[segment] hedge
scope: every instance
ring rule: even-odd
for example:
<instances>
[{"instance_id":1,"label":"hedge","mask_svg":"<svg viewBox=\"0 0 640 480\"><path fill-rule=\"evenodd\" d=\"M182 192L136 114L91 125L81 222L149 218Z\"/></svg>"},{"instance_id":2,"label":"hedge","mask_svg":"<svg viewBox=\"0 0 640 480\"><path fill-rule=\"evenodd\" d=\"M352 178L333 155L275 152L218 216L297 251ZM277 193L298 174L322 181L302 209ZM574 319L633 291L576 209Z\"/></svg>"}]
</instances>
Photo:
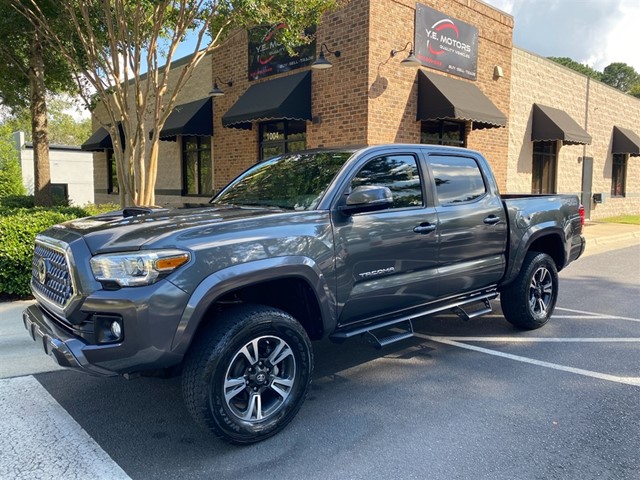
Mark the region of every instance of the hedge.
<instances>
[{"instance_id":1,"label":"hedge","mask_svg":"<svg viewBox=\"0 0 640 480\"><path fill-rule=\"evenodd\" d=\"M35 235L53 225L73 219L83 217L102 211L114 210L113 205L103 206L92 206L85 209L74 207L55 207L50 209L40 208L13 208L0 206L0 293L16 296L25 296L30 295L30 283Z\"/></svg>"}]
</instances>

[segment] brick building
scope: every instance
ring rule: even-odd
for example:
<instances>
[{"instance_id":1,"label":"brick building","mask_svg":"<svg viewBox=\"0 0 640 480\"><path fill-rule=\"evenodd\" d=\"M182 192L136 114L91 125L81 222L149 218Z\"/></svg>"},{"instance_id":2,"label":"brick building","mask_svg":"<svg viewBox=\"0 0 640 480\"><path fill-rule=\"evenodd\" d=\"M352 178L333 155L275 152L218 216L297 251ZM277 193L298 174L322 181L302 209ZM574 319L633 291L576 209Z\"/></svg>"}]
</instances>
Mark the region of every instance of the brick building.
<instances>
[{"instance_id":1,"label":"brick building","mask_svg":"<svg viewBox=\"0 0 640 480\"><path fill-rule=\"evenodd\" d=\"M271 32L239 31L227 38L224 44L204 60L180 96L177 107L164 128L155 198L158 204L203 201L255 162L281 152L314 147L395 142L451 144L479 150L489 159L502 191L575 193L581 196L592 219L623 213L640 213L640 100L528 52L512 47L513 17L477 0L351 0L340 10L327 14L317 29L310 55L269 60L267 48ZM114 185L108 138L99 129L84 148L94 151L96 202L113 201ZM309 66L322 52L334 67L315 71ZM413 47L423 67L405 68L402 63ZM224 90L224 96L208 97L214 83ZM255 51L264 52L256 64Z\"/></svg>"}]
</instances>

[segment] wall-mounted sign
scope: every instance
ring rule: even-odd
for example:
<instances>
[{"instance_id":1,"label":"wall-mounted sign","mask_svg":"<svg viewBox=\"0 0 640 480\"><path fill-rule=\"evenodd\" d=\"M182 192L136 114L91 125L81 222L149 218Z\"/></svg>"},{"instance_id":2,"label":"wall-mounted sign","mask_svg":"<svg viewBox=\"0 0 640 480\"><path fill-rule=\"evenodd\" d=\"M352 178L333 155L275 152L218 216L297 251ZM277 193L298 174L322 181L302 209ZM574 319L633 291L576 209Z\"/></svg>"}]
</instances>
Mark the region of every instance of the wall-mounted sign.
<instances>
[{"instance_id":1,"label":"wall-mounted sign","mask_svg":"<svg viewBox=\"0 0 640 480\"><path fill-rule=\"evenodd\" d=\"M475 27L418 3L416 7L415 26L415 55L424 65L434 69L476 81L478 45L478 31Z\"/></svg>"},{"instance_id":2,"label":"wall-mounted sign","mask_svg":"<svg viewBox=\"0 0 640 480\"><path fill-rule=\"evenodd\" d=\"M299 46L295 50L294 55L290 55L287 50L276 38L276 32L280 29L285 28L285 24L279 24L274 26L263 26L255 27L249 30L248 55L248 75L249 81L300 68L310 64L315 60L316 43L314 39L311 43ZM315 26L304 33L310 36L315 36Z\"/></svg>"}]
</instances>

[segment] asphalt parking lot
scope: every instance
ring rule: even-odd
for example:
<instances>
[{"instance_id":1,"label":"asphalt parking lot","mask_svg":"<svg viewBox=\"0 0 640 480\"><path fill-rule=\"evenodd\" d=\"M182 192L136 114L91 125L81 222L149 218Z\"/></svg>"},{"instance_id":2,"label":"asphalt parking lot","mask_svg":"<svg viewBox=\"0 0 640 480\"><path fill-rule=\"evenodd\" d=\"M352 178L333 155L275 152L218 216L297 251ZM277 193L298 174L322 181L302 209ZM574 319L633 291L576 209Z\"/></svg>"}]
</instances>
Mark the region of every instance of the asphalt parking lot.
<instances>
[{"instance_id":1,"label":"asphalt parking lot","mask_svg":"<svg viewBox=\"0 0 640 480\"><path fill-rule=\"evenodd\" d=\"M400 478L583 479L598 478L637 479L640 471L640 299L640 245L588 256L561 272L561 292L555 316L545 328L531 332L517 332L500 315L499 306L494 314L467 323L454 316L441 316L416 322L416 338L378 352L359 339L340 346L325 342L315 344L316 366L312 392L295 421L276 437L249 447L231 447L197 429L182 404L179 379L100 379L62 370L37 374L34 388L44 388L61 411L38 421L39 428L27 430L33 411L0 433L0 478L51 478L81 476L85 468L99 478L234 478L316 478L329 479ZM0 383L0 405L14 405L23 401L16 389ZM80 432L59 427L67 416ZM33 377L20 377L0 382L22 382ZM42 427L52 418L57 428ZM78 452L78 443L92 446ZM46 460L55 453L57 461Z\"/></svg>"}]
</instances>

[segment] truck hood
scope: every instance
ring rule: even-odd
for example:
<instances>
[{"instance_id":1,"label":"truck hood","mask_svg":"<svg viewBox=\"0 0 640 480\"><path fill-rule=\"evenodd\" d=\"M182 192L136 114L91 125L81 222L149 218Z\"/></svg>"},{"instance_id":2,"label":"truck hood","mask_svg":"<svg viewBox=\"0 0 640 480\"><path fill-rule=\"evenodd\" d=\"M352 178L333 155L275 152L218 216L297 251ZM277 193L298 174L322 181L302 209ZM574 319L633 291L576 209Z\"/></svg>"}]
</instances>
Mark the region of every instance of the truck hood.
<instances>
[{"instance_id":1,"label":"truck hood","mask_svg":"<svg viewBox=\"0 0 640 480\"><path fill-rule=\"evenodd\" d=\"M69 221L52 227L82 235L93 254L117 251L125 251L136 250L178 231L183 232L191 229L208 228L220 223L273 215L285 212L284 210L270 208L204 204L180 208L131 208Z\"/></svg>"}]
</instances>

